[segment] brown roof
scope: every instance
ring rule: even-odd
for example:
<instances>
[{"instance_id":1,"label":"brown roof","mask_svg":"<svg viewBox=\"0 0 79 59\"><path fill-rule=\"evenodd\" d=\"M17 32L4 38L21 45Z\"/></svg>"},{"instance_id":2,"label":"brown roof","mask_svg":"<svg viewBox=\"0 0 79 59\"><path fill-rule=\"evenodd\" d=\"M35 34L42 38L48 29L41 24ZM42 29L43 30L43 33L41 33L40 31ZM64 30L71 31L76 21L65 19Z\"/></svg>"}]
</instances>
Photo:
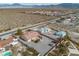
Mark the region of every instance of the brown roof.
<instances>
[{"instance_id":1,"label":"brown roof","mask_svg":"<svg viewBox=\"0 0 79 59\"><path fill-rule=\"evenodd\" d=\"M27 40L35 38L37 39L38 37L39 39L40 33L33 31L27 31L23 33L23 37L27 38L25 39Z\"/></svg>"},{"instance_id":2,"label":"brown roof","mask_svg":"<svg viewBox=\"0 0 79 59\"><path fill-rule=\"evenodd\" d=\"M11 43L13 41L14 37L13 36L9 36L7 39L3 40L0 41L0 48L4 47L5 45Z\"/></svg>"}]
</instances>

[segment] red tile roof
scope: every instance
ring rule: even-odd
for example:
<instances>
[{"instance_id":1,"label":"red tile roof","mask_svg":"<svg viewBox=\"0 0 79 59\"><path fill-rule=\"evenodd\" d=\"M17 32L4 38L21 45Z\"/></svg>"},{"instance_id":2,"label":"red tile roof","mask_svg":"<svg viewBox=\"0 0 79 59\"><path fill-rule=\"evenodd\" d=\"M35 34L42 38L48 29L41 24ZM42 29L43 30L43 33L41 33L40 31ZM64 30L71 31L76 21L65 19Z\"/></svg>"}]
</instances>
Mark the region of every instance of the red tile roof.
<instances>
[{"instance_id":1,"label":"red tile roof","mask_svg":"<svg viewBox=\"0 0 79 59\"><path fill-rule=\"evenodd\" d=\"M9 36L8 38L4 40L0 40L0 48L4 47L5 45L11 43L13 41L14 37L13 36Z\"/></svg>"}]
</instances>

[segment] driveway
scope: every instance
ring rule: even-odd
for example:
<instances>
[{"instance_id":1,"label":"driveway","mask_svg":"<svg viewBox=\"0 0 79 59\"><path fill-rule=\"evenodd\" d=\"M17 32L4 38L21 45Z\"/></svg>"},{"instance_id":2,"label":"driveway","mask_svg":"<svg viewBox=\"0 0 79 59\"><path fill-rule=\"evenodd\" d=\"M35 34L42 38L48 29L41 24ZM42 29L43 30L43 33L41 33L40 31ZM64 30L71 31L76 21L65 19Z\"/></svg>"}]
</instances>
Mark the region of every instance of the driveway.
<instances>
[{"instance_id":1,"label":"driveway","mask_svg":"<svg viewBox=\"0 0 79 59\"><path fill-rule=\"evenodd\" d=\"M42 41L41 39L38 43L30 42L26 42L26 46L27 45L34 48L35 49L39 52L41 56L48 52L55 44L51 42L53 40L50 40L50 39L43 36L42 37ZM49 46L49 44L52 44L52 46Z\"/></svg>"}]
</instances>

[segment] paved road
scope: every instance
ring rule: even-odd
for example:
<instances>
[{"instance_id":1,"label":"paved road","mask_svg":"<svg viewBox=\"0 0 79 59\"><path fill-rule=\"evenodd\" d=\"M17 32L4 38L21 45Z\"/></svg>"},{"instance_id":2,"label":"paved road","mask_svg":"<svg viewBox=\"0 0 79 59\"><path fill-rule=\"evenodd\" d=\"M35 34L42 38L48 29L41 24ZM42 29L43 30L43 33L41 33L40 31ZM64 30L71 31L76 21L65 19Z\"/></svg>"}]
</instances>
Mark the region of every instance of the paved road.
<instances>
[{"instance_id":1,"label":"paved road","mask_svg":"<svg viewBox=\"0 0 79 59\"><path fill-rule=\"evenodd\" d=\"M33 25L29 25L24 27L19 27L19 29L23 29L22 30L31 28L35 27L44 26L48 24L48 23L52 21L50 20L48 21L47 21L39 23ZM0 37L4 37L3 38L11 34L15 33L18 28L17 28L4 32L0 33ZM53 19L53 21L60 19L58 17L57 19Z\"/></svg>"},{"instance_id":2,"label":"paved road","mask_svg":"<svg viewBox=\"0 0 79 59\"><path fill-rule=\"evenodd\" d=\"M24 41L21 39L19 41L26 46L32 47L37 50L40 54L40 56L42 56L46 54L51 48L55 46L56 45L52 42L53 41L48 38L43 36L42 35L42 40L41 40L37 43L32 42L28 42ZM49 46L50 43L52 43L52 46Z\"/></svg>"},{"instance_id":3,"label":"paved road","mask_svg":"<svg viewBox=\"0 0 79 59\"><path fill-rule=\"evenodd\" d=\"M35 26L39 26L47 23L53 23L57 20L61 18L57 18L57 19L50 20L43 22L32 25L30 25L23 27L19 27L19 29L25 29L30 28ZM14 33L14 31L15 33L18 28L16 28L5 32L0 33L0 36L2 36ZM70 14L64 14L66 15L62 15L65 16ZM71 12L71 14L72 14L72 13Z\"/></svg>"},{"instance_id":4,"label":"paved road","mask_svg":"<svg viewBox=\"0 0 79 59\"><path fill-rule=\"evenodd\" d=\"M70 37L71 35L72 40L78 43L79 43L79 33L74 32L70 32L69 30Z\"/></svg>"}]
</instances>

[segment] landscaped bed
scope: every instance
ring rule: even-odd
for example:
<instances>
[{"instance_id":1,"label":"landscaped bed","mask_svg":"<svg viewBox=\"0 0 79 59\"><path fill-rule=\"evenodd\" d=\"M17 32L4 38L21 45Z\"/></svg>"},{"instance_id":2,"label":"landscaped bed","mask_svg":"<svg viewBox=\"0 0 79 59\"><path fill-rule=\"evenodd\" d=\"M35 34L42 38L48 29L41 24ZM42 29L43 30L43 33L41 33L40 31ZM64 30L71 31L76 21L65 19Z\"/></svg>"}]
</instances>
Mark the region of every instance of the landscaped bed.
<instances>
[{"instance_id":1,"label":"landscaped bed","mask_svg":"<svg viewBox=\"0 0 79 59\"><path fill-rule=\"evenodd\" d=\"M22 56L37 56L39 53L33 48L27 48L23 53L22 51Z\"/></svg>"}]
</instances>

